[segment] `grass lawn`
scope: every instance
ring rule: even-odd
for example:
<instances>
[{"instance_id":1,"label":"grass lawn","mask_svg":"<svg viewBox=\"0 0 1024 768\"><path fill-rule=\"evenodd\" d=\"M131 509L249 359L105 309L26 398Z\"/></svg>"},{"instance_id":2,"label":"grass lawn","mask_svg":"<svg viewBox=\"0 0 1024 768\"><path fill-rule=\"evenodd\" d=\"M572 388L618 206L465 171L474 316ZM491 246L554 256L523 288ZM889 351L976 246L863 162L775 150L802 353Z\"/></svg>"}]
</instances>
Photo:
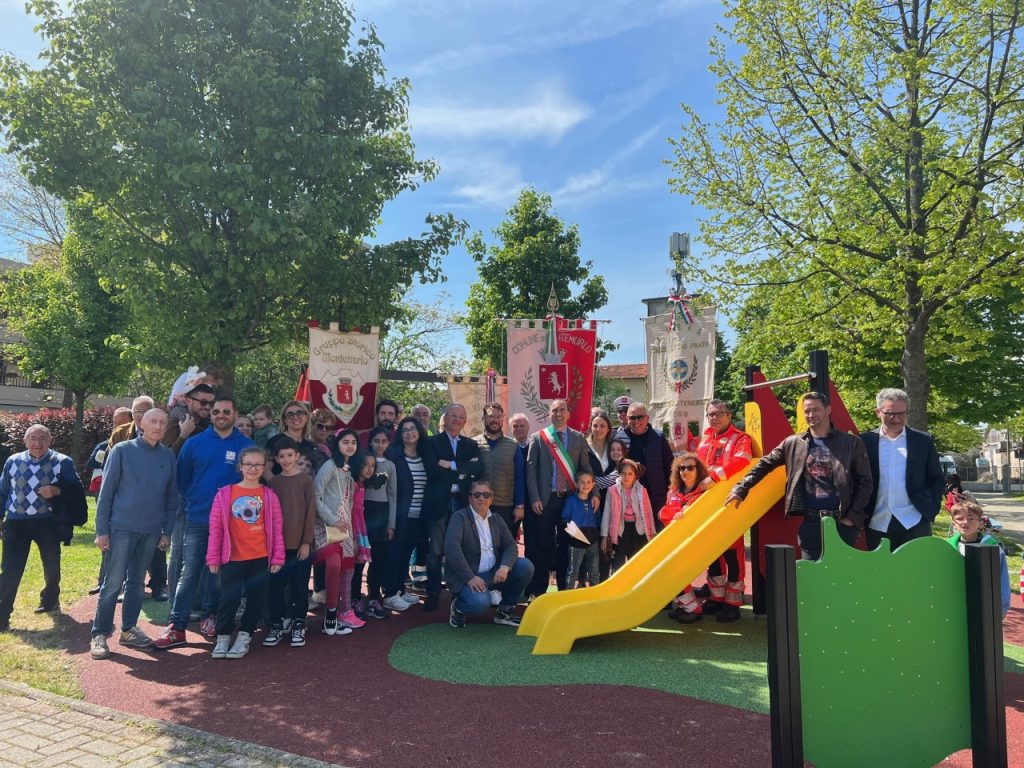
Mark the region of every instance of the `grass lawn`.
<instances>
[{"instance_id":1,"label":"grass lawn","mask_svg":"<svg viewBox=\"0 0 1024 768\"><path fill-rule=\"evenodd\" d=\"M33 545L19 590L11 620L11 632L0 634L0 679L28 684L36 688L71 697L82 698L74 663L63 653L65 632L60 613L35 615L33 611L39 603L39 593L43 586L42 570L37 550ZM86 596L90 587L95 586L101 554L94 544L94 501L90 499L90 518L87 525L77 529L71 546L62 548L61 604L69 607Z\"/></svg>"}]
</instances>

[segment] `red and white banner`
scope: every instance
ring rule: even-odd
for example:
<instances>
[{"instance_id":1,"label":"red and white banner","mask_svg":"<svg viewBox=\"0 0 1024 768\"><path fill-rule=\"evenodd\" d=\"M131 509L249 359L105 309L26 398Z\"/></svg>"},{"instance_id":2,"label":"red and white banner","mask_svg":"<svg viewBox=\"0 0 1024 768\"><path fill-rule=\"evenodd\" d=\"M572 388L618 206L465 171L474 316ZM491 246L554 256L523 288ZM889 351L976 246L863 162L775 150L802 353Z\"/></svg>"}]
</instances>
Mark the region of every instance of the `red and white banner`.
<instances>
[{"instance_id":1,"label":"red and white banner","mask_svg":"<svg viewBox=\"0 0 1024 768\"><path fill-rule=\"evenodd\" d=\"M552 400L566 399L570 411L569 426L583 432L588 428L592 400L596 357L597 322L588 320L568 320L557 316L555 327L549 320L508 320L507 349L508 371L508 416L521 411L529 418L532 432L542 429L549 424L548 409Z\"/></svg>"},{"instance_id":2,"label":"red and white banner","mask_svg":"<svg viewBox=\"0 0 1024 768\"><path fill-rule=\"evenodd\" d=\"M337 416L342 426L361 430L373 427L377 387L379 379L379 331L374 327L370 333L350 332L309 328L309 367L307 373L310 399L314 408L327 408Z\"/></svg>"}]
</instances>

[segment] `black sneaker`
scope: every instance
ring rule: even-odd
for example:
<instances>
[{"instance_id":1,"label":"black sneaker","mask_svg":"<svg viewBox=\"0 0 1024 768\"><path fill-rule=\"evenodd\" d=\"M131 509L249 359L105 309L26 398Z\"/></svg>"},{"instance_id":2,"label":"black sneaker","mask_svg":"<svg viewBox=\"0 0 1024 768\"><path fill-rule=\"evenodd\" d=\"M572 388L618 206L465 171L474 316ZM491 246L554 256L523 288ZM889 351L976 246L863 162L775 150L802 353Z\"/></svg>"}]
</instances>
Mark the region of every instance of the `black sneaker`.
<instances>
[{"instance_id":1,"label":"black sneaker","mask_svg":"<svg viewBox=\"0 0 1024 768\"><path fill-rule=\"evenodd\" d=\"M466 627L466 619L465 614L457 610L455 601L453 598L450 608L449 622L450 626L456 629L460 629Z\"/></svg>"},{"instance_id":2,"label":"black sneaker","mask_svg":"<svg viewBox=\"0 0 1024 768\"><path fill-rule=\"evenodd\" d=\"M705 614L716 614L724 608L726 604L713 599L709 599L704 602L702 606L702 612Z\"/></svg>"},{"instance_id":3,"label":"black sneaker","mask_svg":"<svg viewBox=\"0 0 1024 768\"><path fill-rule=\"evenodd\" d=\"M305 645L306 641L305 636L306 628L303 622L293 622L290 632L290 647L301 647Z\"/></svg>"},{"instance_id":4,"label":"black sneaker","mask_svg":"<svg viewBox=\"0 0 1024 768\"><path fill-rule=\"evenodd\" d=\"M437 610L439 605L439 595L435 594L428 594L422 607L424 612L432 612Z\"/></svg>"},{"instance_id":5,"label":"black sneaker","mask_svg":"<svg viewBox=\"0 0 1024 768\"><path fill-rule=\"evenodd\" d=\"M681 609L676 619L680 624L692 624L701 621L703 617L703 614L698 612L687 612Z\"/></svg>"},{"instance_id":6,"label":"black sneaker","mask_svg":"<svg viewBox=\"0 0 1024 768\"><path fill-rule=\"evenodd\" d=\"M272 647L279 644L286 634L284 628L279 624L273 624L268 630L262 642L262 646Z\"/></svg>"},{"instance_id":7,"label":"black sneaker","mask_svg":"<svg viewBox=\"0 0 1024 768\"><path fill-rule=\"evenodd\" d=\"M370 618L382 620L387 619L389 615L388 611L384 609L379 600L371 600L368 604L366 614Z\"/></svg>"},{"instance_id":8,"label":"black sneaker","mask_svg":"<svg viewBox=\"0 0 1024 768\"><path fill-rule=\"evenodd\" d=\"M739 607L727 604L721 604L721 608L718 612L716 621L720 623L729 623L739 621L741 617Z\"/></svg>"},{"instance_id":9,"label":"black sneaker","mask_svg":"<svg viewBox=\"0 0 1024 768\"><path fill-rule=\"evenodd\" d=\"M494 624L518 627L520 624L520 618L510 611L503 610L499 608L496 612L493 621Z\"/></svg>"}]
</instances>

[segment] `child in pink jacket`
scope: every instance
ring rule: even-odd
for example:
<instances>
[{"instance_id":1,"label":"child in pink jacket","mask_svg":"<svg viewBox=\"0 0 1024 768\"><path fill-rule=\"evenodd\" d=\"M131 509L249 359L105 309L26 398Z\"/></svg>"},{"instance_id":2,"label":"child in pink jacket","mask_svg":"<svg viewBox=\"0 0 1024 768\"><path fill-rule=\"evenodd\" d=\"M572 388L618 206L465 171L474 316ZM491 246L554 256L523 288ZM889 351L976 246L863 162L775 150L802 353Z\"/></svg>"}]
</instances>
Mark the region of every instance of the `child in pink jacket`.
<instances>
[{"instance_id":1,"label":"child in pink jacket","mask_svg":"<svg viewBox=\"0 0 1024 768\"><path fill-rule=\"evenodd\" d=\"M221 596L217 612L217 636L212 658L241 658L247 654L256 625L262 614L268 583L268 574L279 572L285 560L281 507L276 494L268 487L261 485L260 479L267 462L266 454L261 448L251 447L242 451L238 464L243 478L240 483L222 488L216 494L210 515L207 561L211 574L221 574ZM239 631L232 644L236 613L244 589L246 596L246 606L241 618Z\"/></svg>"}]
</instances>

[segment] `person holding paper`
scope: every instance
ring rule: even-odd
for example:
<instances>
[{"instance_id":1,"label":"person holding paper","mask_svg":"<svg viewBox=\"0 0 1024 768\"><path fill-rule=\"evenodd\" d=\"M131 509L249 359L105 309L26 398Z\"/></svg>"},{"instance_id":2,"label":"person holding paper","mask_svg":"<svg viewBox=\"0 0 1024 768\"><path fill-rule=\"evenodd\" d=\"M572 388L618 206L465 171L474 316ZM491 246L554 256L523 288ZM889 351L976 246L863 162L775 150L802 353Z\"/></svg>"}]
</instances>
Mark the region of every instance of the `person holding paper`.
<instances>
[{"instance_id":1,"label":"person holding paper","mask_svg":"<svg viewBox=\"0 0 1024 768\"><path fill-rule=\"evenodd\" d=\"M600 583L599 562L600 515L595 509L590 497L595 483L594 474L581 469L575 476L577 491L575 495L568 498L563 508L561 518L567 524L566 529L570 544L569 563L565 581L567 589L578 588L585 580L588 587Z\"/></svg>"}]
</instances>

